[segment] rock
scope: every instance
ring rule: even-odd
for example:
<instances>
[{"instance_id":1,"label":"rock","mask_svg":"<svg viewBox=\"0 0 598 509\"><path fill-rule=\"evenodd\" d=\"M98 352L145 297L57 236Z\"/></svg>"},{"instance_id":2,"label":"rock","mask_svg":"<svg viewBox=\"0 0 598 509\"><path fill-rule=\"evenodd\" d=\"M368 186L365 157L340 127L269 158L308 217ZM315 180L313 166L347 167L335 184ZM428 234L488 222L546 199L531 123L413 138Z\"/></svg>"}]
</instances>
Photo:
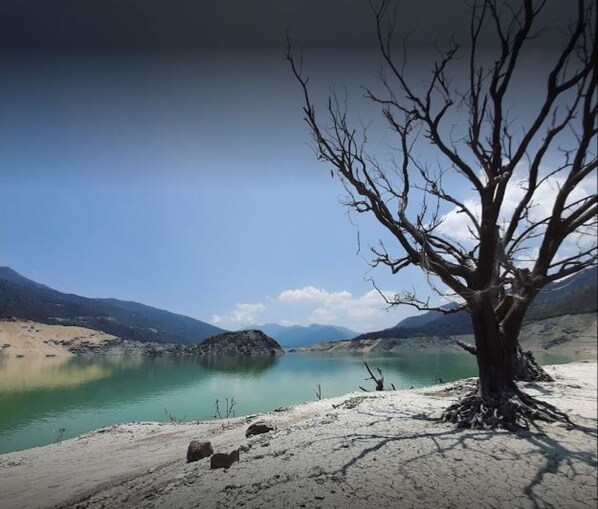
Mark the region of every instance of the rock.
<instances>
[{"instance_id":1,"label":"rock","mask_svg":"<svg viewBox=\"0 0 598 509\"><path fill-rule=\"evenodd\" d=\"M257 421L249 426L245 434L247 438L251 436L260 434L267 433L274 430L274 426L264 421Z\"/></svg>"},{"instance_id":2,"label":"rock","mask_svg":"<svg viewBox=\"0 0 598 509\"><path fill-rule=\"evenodd\" d=\"M221 468L228 469L234 462L239 461L239 450L233 450L230 454L222 453L217 453L212 455L210 461L210 469L216 469Z\"/></svg>"},{"instance_id":3,"label":"rock","mask_svg":"<svg viewBox=\"0 0 598 509\"><path fill-rule=\"evenodd\" d=\"M194 462L207 457L212 456L213 452L212 446L210 442L203 442L196 440L190 442L187 452L187 462Z\"/></svg>"},{"instance_id":4,"label":"rock","mask_svg":"<svg viewBox=\"0 0 598 509\"><path fill-rule=\"evenodd\" d=\"M211 356L273 356L284 353L282 347L273 339L266 335L262 331L254 330L244 330L246 331L227 332L210 337L195 347L197 354Z\"/></svg>"}]
</instances>

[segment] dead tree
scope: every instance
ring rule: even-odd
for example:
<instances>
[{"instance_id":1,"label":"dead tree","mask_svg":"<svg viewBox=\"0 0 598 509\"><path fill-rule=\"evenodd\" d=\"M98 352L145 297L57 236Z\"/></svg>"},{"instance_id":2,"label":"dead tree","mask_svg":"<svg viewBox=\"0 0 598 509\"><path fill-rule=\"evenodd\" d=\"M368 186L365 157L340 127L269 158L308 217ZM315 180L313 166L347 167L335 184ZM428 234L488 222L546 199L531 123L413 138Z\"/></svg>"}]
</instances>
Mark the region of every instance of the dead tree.
<instances>
[{"instance_id":1,"label":"dead tree","mask_svg":"<svg viewBox=\"0 0 598 509\"><path fill-rule=\"evenodd\" d=\"M414 86L407 73L405 48L397 49L392 1L386 0L373 7L379 51L384 64L379 91L366 87L366 98L379 107L396 142L391 162L382 164L371 149L363 130L352 126L345 103L332 94L325 107L325 121L316 112L315 102L308 89L308 79L287 45L287 56L304 96L304 112L318 159L327 163L343 185L347 195L345 204L358 213L371 213L395 240L394 252L382 244L372 248L372 265L386 265L395 275L410 266L418 266L441 292L450 292L471 315L479 375L478 390L446 410L443 418L462 427L516 429L532 420L569 420L561 411L522 392L516 385L519 330L532 301L547 284L572 275L597 263L596 234L598 198L596 194L597 97L598 55L595 29L596 3L582 0L565 4L575 10L572 22L549 33L538 19L546 2L531 0L510 3L496 0L475 0L470 7L470 30L464 47L451 39L434 64L427 84ZM528 116L517 109L518 81L526 67L521 63L529 47L543 37L563 39L558 49L542 61L548 68L535 97L539 102ZM461 240L443 225L451 213L465 219L470 238ZM392 305L407 304L423 310L433 309L427 300L407 292L389 300ZM466 62L466 79L453 79L457 62ZM481 48L481 34L492 37L495 44Z\"/></svg>"},{"instance_id":2,"label":"dead tree","mask_svg":"<svg viewBox=\"0 0 598 509\"><path fill-rule=\"evenodd\" d=\"M366 362L363 362L370 376L369 378L366 378L366 380L373 380L375 383L375 391L384 391L384 377L380 368L377 368L379 375L379 379L374 375ZM370 392L361 386L359 386L364 392Z\"/></svg>"},{"instance_id":3,"label":"dead tree","mask_svg":"<svg viewBox=\"0 0 598 509\"><path fill-rule=\"evenodd\" d=\"M517 346L517 356L515 366L515 380L522 381L547 382L553 382L554 380L536 361L531 351L523 351L519 343ZM475 346L457 339L456 344L468 352L476 356L477 354L477 350Z\"/></svg>"},{"instance_id":4,"label":"dead tree","mask_svg":"<svg viewBox=\"0 0 598 509\"><path fill-rule=\"evenodd\" d=\"M221 413L218 399L215 400L215 409L216 413L213 418L226 419L231 417L235 417L235 412L234 408L237 402L235 400L232 396L229 400L228 396L225 400L225 404L224 415Z\"/></svg>"},{"instance_id":5,"label":"dead tree","mask_svg":"<svg viewBox=\"0 0 598 509\"><path fill-rule=\"evenodd\" d=\"M469 343L460 340L456 340L456 344L465 350L473 355L477 355L477 351L475 346Z\"/></svg>"},{"instance_id":6,"label":"dead tree","mask_svg":"<svg viewBox=\"0 0 598 509\"><path fill-rule=\"evenodd\" d=\"M317 384L315 393L317 400L321 400L322 398L322 394L321 385L319 384Z\"/></svg>"},{"instance_id":7,"label":"dead tree","mask_svg":"<svg viewBox=\"0 0 598 509\"><path fill-rule=\"evenodd\" d=\"M384 377L382 371L379 367L375 369L378 371L379 377L376 377L371 370L368 364L364 360L364 365L371 376L364 380L373 380L375 384L375 391L384 391ZM365 392L369 392L368 390L361 386L358 387ZM396 390L394 384L391 384L392 390Z\"/></svg>"}]
</instances>

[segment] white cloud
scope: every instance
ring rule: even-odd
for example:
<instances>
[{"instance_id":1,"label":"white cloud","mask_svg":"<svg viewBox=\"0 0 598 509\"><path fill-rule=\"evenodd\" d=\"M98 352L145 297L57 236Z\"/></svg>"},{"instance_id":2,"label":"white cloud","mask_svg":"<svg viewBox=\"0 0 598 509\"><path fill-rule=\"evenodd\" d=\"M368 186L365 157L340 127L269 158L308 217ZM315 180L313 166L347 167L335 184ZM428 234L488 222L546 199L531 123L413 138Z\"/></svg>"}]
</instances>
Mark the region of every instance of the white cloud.
<instances>
[{"instance_id":1,"label":"white cloud","mask_svg":"<svg viewBox=\"0 0 598 509\"><path fill-rule=\"evenodd\" d=\"M299 324L296 322L284 319L283 320L279 320L277 323L280 325L287 327L291 327Z\"/></svg>"},{"instance_id":2,"label":"white cloud","mask_svg":"<svg viewBox=\"0 0 598 509\"><path fill-rule=\"evenodd\" d=\"M473 223L467 214L463 212L460 208L454 208L442 217L442 222L438 228L440 232L458 241L463 242L471 241L472 237L469 229L473 228ZM480 203L475 201L472 199L466 199L463 203L472 214L479 220L481 209Z\"/></svg>"},{"instance_id":3,"label":"white cloud","mask_svg":"<svg viewBox=\"0 0 598 509\"><path fill-rule=\"evenodd\" d=\"M382 295L376 290L372 290L359 297L355 297L348 291L331 292L323 289L310 286L302 288L282 291L277 298L279 302L289 304L318 305L310 311L308 321L312 323L339 325L360 330L368 330L376 327L376 322L384 318L388 306ZM390 300L394 297L394 292L388 291L383 291L384 296Z\"/></svg>"},{"instance_id":4,"label":"white cloud","mask_svg":"<svg viewBox=\"0 0 598 509\"><path fill-rule=\"evenodd\" d=\"M515 265L520 268L532 270L537 259L539 252L539 247L535 247L527 251L517 254L514 261Z\"/></svg>"},{"instance_id":5,"label":"white cloud","mask_svg":"<svg viewBox=\"0 0 598 509\"><path fill-rule=\"evenodd\" d=\"M331 291L313 286L307 286L299 288L283 290L273 299L267 298L263 303L247 304L237 304L231 311L212 315L212 323L221 327L232 330L241 329L251 324L270 323L277 323L284 326L300 325L305 326L313 323L342 326L360 332L379 330L393 325L409 314L410 308L395 308L390 314L388 304L376 289L372 289L361 295L354 295L347 290ZM386 290L382 293L389 301L394 298L395 292Z\"/></svg>"},{"instance_id":6,"label":"white cloud","mask_svg":"<svg viewBox=\"0 0 598 509\"><path fill-rule=\"evenodd\" d=\"M325 324L331 324L338 320L338 317L329 310L325 308L316 308L311 314L309 318L310 322L314 323Z\"/></svg>"},{"instance_id":7,"label":"white cloud","mask_svg":"<svg viewBox=\"0 0 598 509\"><path fill-rule=\"evenodd\" d=\"M560 176L552 176L541 183L536 190L530 204L528 219L533 222L540 221L551 216L553 207L557 194L565 182L565 178ZM459 208L455 207L443 216L442 221L438 228L439 232L455 240L470 246L474 243L474 239L469 230L473 228L472 220ZM525 177L515 175L506 190L499 218L499 224L505 228L517 206L526 193L528 183ZM596 241L595 229L588 236L587 232L578 232L571 235L562 247L562 251L569 252L574 252L580 247L587 247ZM595 193L596 178L587 178L576 187L569 196L567 204L575 202ZM469 197L462 202L479 221L481 213L481 206L478 198ZM532 242L528 242L524 247L531 253L538 247L538 239ZM528 225L523 223L519 226L523 228ZM534 253L530 255L528 260L532 260ZM523 174L520 167L518 173ZM544 175L549 171L545 168ZM541 227L536 231L542 231Z\"/></svg>"},{"instance_id":8,"label":"white cloud","mask_svg":"<svg viewBox=\"0 0 598 509\"><path fill-rule=\"evenodd\" d=\"M352 298L351 293L346 291L336 292L329 292L323 289L319 289L312 286L291 290L286 290L280 293L278 297L279 300L284 302L305 301L324 303L340 302Z\"/></svg>"},{"instance_id":9,"label":"white cloud","mask_svg":"<svg viewBox=\"0 0 598 509\"><path fill-rule=\"evenodd\" d=\"M265 304L259 303L252 304L246 303L237 303L232 311L223 315L214 314L212 317L212 323L227 328L236 328L253 323L256 321L255 315L264 312L266 308Z\"/></svg>"}]
</instances>

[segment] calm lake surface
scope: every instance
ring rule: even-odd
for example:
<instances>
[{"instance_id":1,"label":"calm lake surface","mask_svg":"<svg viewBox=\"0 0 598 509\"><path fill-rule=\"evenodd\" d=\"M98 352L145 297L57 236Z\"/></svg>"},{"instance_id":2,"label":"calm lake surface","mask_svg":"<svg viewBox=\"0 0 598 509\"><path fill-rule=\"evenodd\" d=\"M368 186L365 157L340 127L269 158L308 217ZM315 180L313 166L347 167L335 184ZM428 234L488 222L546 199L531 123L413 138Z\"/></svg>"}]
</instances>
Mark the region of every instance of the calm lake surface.
<instances>
[{"instance_id":1,"label":"calm lake surface","mask_svg":"<svg viewBox=\"0 0 598 509\"><path fill-rule=\"evenodd\" d=\"M435 384L436 377L449 381L476 375L475 359L469 353L424 352L395 355L370 354L346 355L290 353L274 358L230 359L155 358L138 356L100 356L92 358L9 358L0 356L0 453L8 452L48 444L112 424L136 421L169 421L166 411L176 419L203 420L215 418L215 399L220 400L221 413L226 405L225 398L235 397L235 416L246 415L315 400L316 385L320 383L323 398L338 396L358 389L359 384L373 390L373 382L363 380L368 376L363 365L364 359L372 368L381 367L387 384L393 383L398 390ZM574 359L545 354L536 357L541 364L569 362Z\"/></svg>"}]
</instances>

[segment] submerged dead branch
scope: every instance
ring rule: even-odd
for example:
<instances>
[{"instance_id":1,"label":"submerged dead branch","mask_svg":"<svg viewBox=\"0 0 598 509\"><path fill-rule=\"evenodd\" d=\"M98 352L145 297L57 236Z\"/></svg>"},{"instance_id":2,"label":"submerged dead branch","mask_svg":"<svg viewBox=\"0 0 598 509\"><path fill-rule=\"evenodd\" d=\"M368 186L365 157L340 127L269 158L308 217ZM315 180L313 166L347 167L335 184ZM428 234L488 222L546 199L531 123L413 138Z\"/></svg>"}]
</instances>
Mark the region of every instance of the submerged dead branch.
<instances>
[{"instance_id":1,"label":"submerged dead branch","mask_svg":"<svg viewBox=\"0 0 598 509\"><path fill-rule=\"evenodd\" d=\"M367 363L368 362L363 362L370 376L364 380L373 380L375 384L375 391L381 391L385 390L384 387L384 377L381 368L376 368L379 376L377 378L374 374ZM367 392L371 392L360 385L359 387L362 391ZM391 383L392 390L396 390L395 386Z\"/></svg>"}]
</instances>

